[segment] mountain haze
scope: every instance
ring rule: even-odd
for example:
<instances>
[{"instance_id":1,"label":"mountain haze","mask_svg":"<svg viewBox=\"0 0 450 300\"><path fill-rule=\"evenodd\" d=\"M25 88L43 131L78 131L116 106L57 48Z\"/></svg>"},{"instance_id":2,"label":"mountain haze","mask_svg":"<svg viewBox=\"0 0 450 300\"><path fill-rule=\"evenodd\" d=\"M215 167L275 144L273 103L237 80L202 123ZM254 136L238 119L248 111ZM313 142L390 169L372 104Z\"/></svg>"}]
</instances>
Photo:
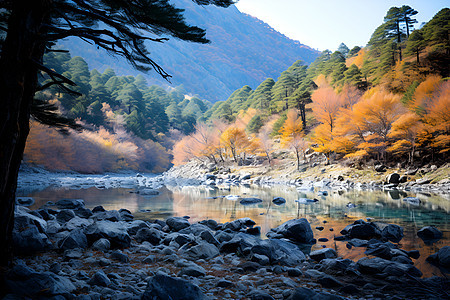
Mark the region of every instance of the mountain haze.
<instances>
[{"instance_id":1,"label":"mountain haze","mask_svg":"<svg viewBox=\"0 0 450 300\"><path fill-rule=\"evenodd\" d=\"M175 0L175 5L186 10L185 16L188 23L206 29L207 37L212 43L205 45L185 42L172 38L163 44L149 44L150 56L172 76L171 87L183 86L186 92L214 102L227 99L233 91L245 85L256 88L258 84L267 78L276 78L295 61L300 59L309 64L318 56L319 52L296 41L290 39L275 30L265 23L253 17L242 13L234 6L226 9L213 6L200 7L189 0ZM111 57L104 52L77 39L67 39L60 43L61 48L70 50L73 56L82 56L88 63L91 68L96 68L101 72L111 66L118 75L136 75L140 73L133 69L124 59ZM151 70L145 76L149 84L169 84Z\"/></svg>"}]
</instances>

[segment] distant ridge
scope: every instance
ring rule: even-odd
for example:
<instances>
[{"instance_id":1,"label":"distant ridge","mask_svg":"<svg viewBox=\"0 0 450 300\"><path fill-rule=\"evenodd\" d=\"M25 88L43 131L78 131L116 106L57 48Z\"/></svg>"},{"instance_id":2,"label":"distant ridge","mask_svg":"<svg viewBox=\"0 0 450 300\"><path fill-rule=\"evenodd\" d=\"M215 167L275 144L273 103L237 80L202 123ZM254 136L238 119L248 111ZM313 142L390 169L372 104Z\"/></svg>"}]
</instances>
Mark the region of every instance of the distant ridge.
<instances>
[{"instance_id":1,"label":"distant ridge","mask_svg":"<svg viewBox=\"0 0 450 300\"><path fill-rule=\"evenodd\" d=\"M210 44L202 45L180 41L173 38L161 45L151 44L149 48L153 58L173 77L170 86L174 87L181 86L188 93L213 102L227 99L232 92L244 85L248 85L254 89L261 82L267 78L276 78L296 60L300 59L309 64L319 55L318 51L291 39L285 36L258 19L240 12L235 6L225 9L212 6L201 7L195 4L190 0L174 0L175 6L186 9L185 14L188 23L206 29L207 38L211 40ZM82 56L88 63L90 67L102 71L108 67L113 68L118 75L136 75L140 73L133 69L124 59L112 57L92 46L75 39L67 39L60 43L60 47L71 50L72 56ZM151 71L144 75L149 83L155 84L170 85Z\"/></svg>"}]
</instances>

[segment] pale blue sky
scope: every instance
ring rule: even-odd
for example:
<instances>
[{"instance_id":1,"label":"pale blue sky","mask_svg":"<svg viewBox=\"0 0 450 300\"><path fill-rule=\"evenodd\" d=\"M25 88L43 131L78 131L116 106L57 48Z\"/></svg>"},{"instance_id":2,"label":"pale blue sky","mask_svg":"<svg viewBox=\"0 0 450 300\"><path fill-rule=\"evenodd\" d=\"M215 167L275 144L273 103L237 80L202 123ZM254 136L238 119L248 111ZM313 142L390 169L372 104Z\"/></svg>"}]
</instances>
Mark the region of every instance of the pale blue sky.
<instances>
[{"instance_id":1,"label":"pale blue sky","mask_svg":"<svg viewBox=\"0 0 450 300\"><path fill-rule=\"evenodd\" d=\"M409 5L419 12L416 16L418 26L423 22L427 22L441 9L450 5L450 0L406 0L402 1L392 0L240 0L236 5L240 11L259 18L290 38L317 49L321 50L330 49L334 52L342 41L350 48L356 45L365 46L374 30L381 24L388 9L393 6Z\"/></svg>"}]
</instances>

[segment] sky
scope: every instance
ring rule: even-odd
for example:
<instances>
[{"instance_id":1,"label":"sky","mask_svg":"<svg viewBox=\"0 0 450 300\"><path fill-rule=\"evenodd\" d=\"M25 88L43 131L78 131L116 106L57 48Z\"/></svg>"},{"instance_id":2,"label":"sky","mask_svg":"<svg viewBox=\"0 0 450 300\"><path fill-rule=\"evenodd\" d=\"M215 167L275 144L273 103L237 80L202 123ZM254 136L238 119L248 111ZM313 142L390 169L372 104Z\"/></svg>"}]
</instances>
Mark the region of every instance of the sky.
<instances>
[{"instance_id":1,"label":"sky","mask_svg":"<svg viewBox=\"0 0 450 300\"><path fill-rule=\"evenodd\" d=\"M376 28L383 23L384 16L390 7L408 5L419 12L416 16L418 26L423 22L427 22L441 9L450 6L450 0L406 0L402 1L392 0L240 0L236 5L239 10L255 17L267 23L273 28L289 37L320 51L328 49L334 52L342 41L351 49L355 46L365 46Z\"/></svg>"}]
</instances>

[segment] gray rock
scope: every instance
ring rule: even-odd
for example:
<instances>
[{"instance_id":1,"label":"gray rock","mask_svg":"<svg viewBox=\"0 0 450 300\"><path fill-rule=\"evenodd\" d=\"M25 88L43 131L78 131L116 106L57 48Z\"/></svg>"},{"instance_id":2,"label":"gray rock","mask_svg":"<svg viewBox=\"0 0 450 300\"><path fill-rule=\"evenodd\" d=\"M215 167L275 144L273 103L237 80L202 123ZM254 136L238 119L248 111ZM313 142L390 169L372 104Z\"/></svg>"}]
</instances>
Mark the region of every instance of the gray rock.
<instances>
[{"instance_id":1,"label":"gray rock","mask_svg":"<svg viewBox=\"0 0 450 300\"><path fill-rule=\"evenodd\" d=\"M171 217L167 219L166 222L170 229L174 231L179 231L190 226L190 224L188 220L180 217Z\"/></svg>"},{"instance_id":2,"label":"gray rock","mask_svg":"<svg viewBox=\"0 0 450 300\"><path fill-rule=\"evenodd\" d=\"M340 233L347 236L347 238L352 238L363 239L367 240L373 238L377 238L381 236L381 232L377 227L375 224L366 222L363 220L357 220L352 224L345 227Z\"/></svg>"},{"instance_id":3,"label":"gray rock","mask_svg":"<svg viewBox=\"0 0 450 300\"><path fill-rule=\"evenodd\" d=\"M80 207L78 208L73 210L76 216L80 217L81 218L87 219L93 215L93 213L90 209L82 207Z\"/></svg>"},{"instance_id":4,"label":"gray rock","mask_svg":"<svg viewBox=\"0 0 450 300\"><path fill-rule=\"evenodd\" d=\"M396 262L394 262L377 257L370 259L366 257L360 259L357 263L357 268L361 273L370 274L380 274L385 272L389 272L388 274L397 276L400 274L407 274L418 277L422 276L422 272L412 265L408 264L403 264Z\"/></svg>"},{"instance_id":5,"label":"gray rock","mask_svg":"<svg viewBox=\"0 0 450 300\"><path fill-rule=\"evenodd\" d=\"M278 235L282 236L293 241L301 243L313 243L314 239L313 234L311 227L309 223L304 217L300 219L296 219L290 220L284 223L278 227L271 230L277 234L275 235L271 235L270 232L266 235L270 238L271 237L277 238Z\"/></svg>"},{"instance_id":6,"label":"gray rock","mask_svg":"<svg viewBox=\"0 0 450 300\"><path fill-rule=\"evenodd\" d=\"M129 210L123 208L119 210L119 214L121 218L121 220L125 221L130 222L134 220L134 216L132 214Z\"/></svg>"},{"instance_id":7,"label":"gray rock","mask_svg":"<svg viewBox=\"0 0 450 300\"><path fill-rule=\"evenodd\" d=\"M156 257L153 255L149 255L143 259L143 263L150 264L154 262L155 262Z\"/></svg>"},{"instance_id":8,"label":"gray rock","mask_svg":"<svg viewBox=\"0 0 450 300\"><path fill-rule=\"evenodd\" d=\"M69 230L69 231L86 227L92 224L92 220L89 220L81 218L77 216L76 216L72 218L67 222L63 223L62 228L64 230Z\"/></svg>"},{"instance_id":9,"label":"gray rock","mask_svg":"<svg viewBox=\"0 0 450 300\"><path fill-rule=\"evenodd\" d=\"M144 228L150 228L150 226L145 221L141 220L135 220L130 223L127 224L127 231L129 235L136 235L139 229Z\"/></svg>"},{"instance_id":10,"label":"gray rock","mask_svg":"<svg viewBox=\"0 0 450 300\"><path fill-rule=\"evenodd\" d=\"M98 250L102 251L106 251L110 249L111 245L108 239L104 238L101 238L93 243L92 248Z\"/></svg>"},{"instance_id":11,"label":"gray rock","mask_svg":"<svg viewBox=\"0 0 450 300\"><path fill-rule=\"evenodd\" d=\"M323 292L317 292L309 288L305 287L300 287L295 289L287 299L290 300L340 300L345 298L338 296Z\"/></svg>"},{"instance_id":12,"label":"gray rock","mask_svg":"<svg viewBox=\"0 0 450 300\"><path fill-rule=\"evenodd\" d=\"M262 201L263 200L258 198L252 197L246 197L248 198L243 198L240 200L240 204L244 205L248 205L252 204L261 203Z\"/></svg>"},{"instance_id":13,"label":"gray rock","mask_svg":"<svg viewBox=\"0 0 450 300\"><path fill-rule=\"evenodd\" d=\"M149 228L145 227L138 230L135 236L135 239L139 242L147 241L154 245L158 245L160 243L161 239L161 232L158 230L154 228Z\"/></svg>"},{"instance_id":14,"label":"gray rock","mask_svg":"<svg viewBox=\"0 0 450 300\"><path fill-rule=\"evenodd\" d=\"M335 278L334 277L329 275L326 275L318 279L318 281L323 287L328 288L335 288L343 286L343 284Z\"/></svg>"},{"instance_id":15,"label":"gray rock","mask_svg":"<svg viewBox=\"0 0 450 300\"><path fill-rule=\"evenodd\" d=\"M68 249L64 251L64 257L67 259L80 259L83 255L83 249L77 248L73 248L75 249Z\"/></svg>"},{"instance_id":16,"label":"gray rock","mask_svg":"<svg viewBox=\"0 0 450 300\"><path fill-rule=\"evenodd\" d=\"M442 238L443 234L440 230L433 226L426 226L422 228L417 232L417 236L423 240L429 241L432 240L437 240Z\"/></svg>"},{"instance_id":17,"label":"gray rock","mask_svg":"<svg viewBox=\"0 0 450 300\"><path fill-rule=\"evenodd\" d=\"M320 261L324 259L331 258L336 258L337 256L337 254L335 250L330 248L323 248L323 249L312 251L309 255L311 258L317 261Z\"/></svg>"},{"instance_id":18,"label":"gray rock","mask_svg":"<svg viewBox=\"0 0 450 300\"><path fill-rule=\"evenodd\" d=\"M266 292L261 290L255 290L246 295L250 300L276 300Z\"/></svg>"},{"instance_id":19,"label":"gray rock","mask_svg":"<svg viewBox=\"0 0 450 300\"><path fill-rule=\"evenodd\" d=\"M45 220L41 217L36 216L30 213L33 211L31 211L27 208L19 206L17 206L14 213L14 230L18 231L22 231L26 229L31 225L35 225L37 227L38 231L42 233L46 233L47 228L47 224Z\"/></svg>"},{"instance_id":20,"label":"gray rock","mask_svg":"<svg viewBox=\"0 0 450 300\"><path fill-rule=\"evenodd\" d=\"M67 249L82 248L87 248L88 246L87 238L82 229L77 229L71 231L57 243L59 249L63 249L63 250Z\"/></svg>"},{"instance_id":21,"label":"gray rock","mask_svg":"<svg viewBox=\"0 0 450 300\"><path fill-rule=\"evenodd\" d=\"M287 202L286 201L284 198L280 197L273 197L275 198L271 201L276 205L281 205Z\"/></svg>"},{"instance_id":22,"label":"gray rock","mask_svg":"<svg viewBox=\"0 0 450 300\"><path fill-rule=\"evenodd\" d=\"M74 209L81 208L85 206L85 203L83 199L62 199L58 201L54 204L60 209Z\"/></svg>"},{"instance_id":23,"label":"gray rock","mask_svg":"<svg viewBox=\"0 0 450 300\"><path fill-rule=\"evenodd\" d=\"M16 205L26 206L30 206L34 204L35 202L34 198L30 197L16 197Z\"/></svg>"},{"instance_id":24,"label":"gray rock","mask_svg":"<svg viewBox=\"0 0 450 300\"><path fill-rule=\"evenodd\" d=\"M393 173L389 174L386 178L386 183L391 184L396 184L400 183L400 175L396 173Z\"/></svg>"},{"instance_id":25,"label":"gray rock","mask_svg":"<svg viewBox=\"0 0 450 300\"><path fill-rule=\"evenodd\" d=\"M195 277L205 276L206 274L206 270L200 266L199 266L195 264L188 266L181 269L181 270L178 274L180 277L184 275Z\"/></svg>"},{"instance_id":26,"label":"gray rock","mask_svg":"<svg viewBox=\"0 0 450 300\"><path fill-rule=\"evenodd\" d=\"M23 255L29 255L33 254L37 252L42 252L51 249L53 246L46 234L39 232L38 227L32 224L31 224L25 229L19 232L15 227L12 234L14 250L16 254Z\"/></svg>"},{"instance_id":27,"label":"gray rock","mask_svg":"<svg viewBox=\"0 0 450 300\"><path fill-rule=\"evenodd\" d=\"M91 244L101 238L105 238L109 240L111 244L111 248L125 248L130 246L131 239L127 232L126 227L120 223L108 221L98 221L86 227L85 232L89 243Z\"/></svg>"},{"instance_id":28,"label":"gray rock","mask_svg":"<svg viewBox=\"0 0 450 300\"><path fill-rule=\"evenodd\" d=\"M72 210L68 209L64 209L57 213L56 218L56 219L60 224L64 224L68 222L70 220L75 217L75 213Z\"/></svg>"},{"instance_id":29,"label":"gray rock","mask_svg":"<svg viewBox=\"0 0 450 300\"><path fill-rule=\"evenodd\" d=\"M264 255L268 257L271 264L279 264L287 266L295 266L306 260L306 257L303 252L299 249L297 245L283 240L270 239L260 241L255 245L251 247L251 252L253 255L256 254Z\"/></svg>"},{"instance_id":30,"label":"gray rock","mask_svg":"<svg viewBox=\"0 0 450 300\"><path fill-rule=\"evenodd\" d=\"M446 267L446 268L450 268L450 246L444 246L439 250L437 254L438 258L438 261L440 265Z\"/></svg>"},{"instance_id":31,"label":"gray rock","mask_svg":"<svg viewBox=\"0 0 450 300\"><path fill-rule=\"evenodd\" d=\"M217 287L226 288L235 286L233 282L223 279L220 279L217 283L216 285Z\"/></svg>"},{"instance_id":32,"label":"gray rock","mask_svg":"<svg viewBox=\"0 0 450 300\"><path fill-rule=\"evenodd\" d=\"M252 261L259 263L261 265L268 265L270 262L269 258L267 256L259 254L253 254L251 258L251 262Z\"/></svg>"},{"instance_id":33,"label":"gray rock","mask_svg":"<svg viewBox=\"0 0 450 300\"><path fill-rule=\"evenodd\" d=\"M93 285L108 287L111 283L111 281L104 272L100 270L94 274L88 282L88 284Z\"/></svg>"},{"instance_id":34,"label":"gray rock","mask_svg":"<svg viewBox=\"0 0 450 300\"><path fill-rule=\"evenodd\" d=\"M143 300L166 299L172 299L195 300L205 300L206 298L198 286L191 283L182 279L174 278L168 276L164 274L157 274L149 280L145 291L141 298Z\"/></svg>"},{"instance_id":35,"label":"gray rock","mask_svg":"<svg viewBox=\"0 0 450 300\"><path fill-rule=\"evenodd\" d=\"M120 251L116 251L118 250L114 251L113 251L110 256L111 258L118 261L122 263L128 263L130 260L128 256Z\"/></svg>"},{"instance_id":36,"label":"gray rock","mask_svg":"<svg viewBox=\"0 0 450 300\"><path fill-rule=\"evenodd\" d=\"M217 248L220 244L218 240L217 240L209 230L204 230L206 231L201 232L200 237L207 242L216 246Z\"/></svg>"},{"instance_id":37,"label":"gray rock","mask_svg":"<svg viewBox=\"0 0 450 300\"><path fill-rule=\"evenodd\" d=\"M381 236L393 242L398 243L402 239L404 235L403 233L403 229L401 226L394 224L389 224L378 222L372 222L381 232Z\"/></svg>"},{"instance_id":38,"label":"gray rock","mask_svg":"<svg viewBox=\"0 0 450 300\"><path fill-rule=\"evenodd\" d=\"M216 221L212 219L207 219L209 220L203 220L199 222L199 223L208 227L213 230L217 230L216 229L218 225L217 221Z\"/></svg>"},{"instance_id":39,"label":"gray rock","mask_svg":"<svg viewBox=\"0 0 450 300\"><path fill-rule=\"evenodd\" d=\"M108 211L102 211L96 212L93 214L93 218L96 220L105 220L115 222L121 221L122 220L121 216L117 210L112 210Z\"/></svg>"},{"instance_id":40,"label":"gray rock","mask_svg":"<svg viewBox=\"0 0 450 300\"><path fill-rule=\"evenodd\" d=\"M19 295L23 297L29 297L33 299L41 298L54 297L61 295L71 294L76 288L69 279L57 275L51 272L45 272L39 273L32 270L26 266L21 264L15 266L6 274L4 283L9 291L13 294Z\"/></svg>"},{"instance_id":41,"label":"gray rock","mask_svg":"<svg viewBox=\"0 0 450 300\"><path fill-rule=\"evenodd\" d=\"M204 259L208 260L213 258L219 255L219 249L215 246L211 244L205 242L201 242L197 245L189 248L185 250L180 251L185 254L193 260Z\"/></svg>"}]
</instances>

